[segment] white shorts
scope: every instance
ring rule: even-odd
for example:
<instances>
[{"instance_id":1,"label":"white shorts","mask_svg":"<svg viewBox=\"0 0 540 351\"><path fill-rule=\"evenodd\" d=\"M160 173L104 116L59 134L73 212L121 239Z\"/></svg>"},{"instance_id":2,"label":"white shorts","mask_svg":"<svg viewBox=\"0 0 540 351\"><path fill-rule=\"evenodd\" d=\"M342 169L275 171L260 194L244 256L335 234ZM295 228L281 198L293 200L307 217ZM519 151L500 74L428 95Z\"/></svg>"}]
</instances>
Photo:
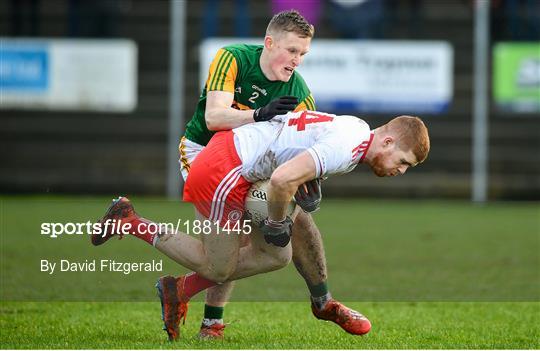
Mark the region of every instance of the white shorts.
<instances>
[{"instance_id":1,"label":"white shorts","mask_svg":"<svg viewBox=\"0 0 540 351\"><path fill-rule=\"evenodd\" d=\"M184 180L186 181L191 165L196 157L202 150L205 147L201 145L187 139L183 136L179 145L179 151L180 157L179 161L181 173Z\"/></svg>"}]
</instances>

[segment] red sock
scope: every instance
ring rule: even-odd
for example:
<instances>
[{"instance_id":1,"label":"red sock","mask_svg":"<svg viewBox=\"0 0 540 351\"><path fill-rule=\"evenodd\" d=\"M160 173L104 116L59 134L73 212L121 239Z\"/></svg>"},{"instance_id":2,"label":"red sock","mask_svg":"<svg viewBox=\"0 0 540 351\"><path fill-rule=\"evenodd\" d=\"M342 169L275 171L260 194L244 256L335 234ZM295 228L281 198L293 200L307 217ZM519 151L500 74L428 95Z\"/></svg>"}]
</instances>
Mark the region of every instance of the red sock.
<instances>
[{"instance_id":1,"label":"red sock","mask_svg":"<svg viewBox=\"0 0 540 351\"><path fill-rule=\"evenodd\" d=\"M195 272L187 274L184 283L184 292L189 299L198 293L210 287L217 285L218 284L205 278Z\"/></svg>"},{"instance_id":2,"label":"red sock","mask_svg":"<svg viewBox=\"0 0 540 351\"><path fill-rule=\"evenodd\" d=\"M149 224L153 223L153 222L144 218L136 218L130 221L131 225L130 234L150 244L150 245L154 245L154 239L157 234L158 226L153 225L149 227Z\"/></svg>"}]
</instances>

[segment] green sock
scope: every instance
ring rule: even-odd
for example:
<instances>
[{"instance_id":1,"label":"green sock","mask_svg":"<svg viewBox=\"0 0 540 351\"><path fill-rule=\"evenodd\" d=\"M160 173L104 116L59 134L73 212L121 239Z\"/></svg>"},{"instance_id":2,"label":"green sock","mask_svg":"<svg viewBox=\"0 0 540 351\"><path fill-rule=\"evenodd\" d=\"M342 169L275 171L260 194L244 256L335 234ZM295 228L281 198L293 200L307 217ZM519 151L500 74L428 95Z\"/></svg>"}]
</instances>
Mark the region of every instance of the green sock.
<instances>
[{"instance_id":1,"label":"green sock","mask_svg":"<svg viewBox=\"0 0 540 351\"><path fill-rule=\"evenodd\" d=\"M317 309L322 310L326 305L331 298L328 288L326 280L325 282L315 285L308 285L311 295L311 300Z\"/></svg>"},{"instance_id":2,"label":"green sock","mask_svg":"<svg viewBox=\"0 0 540 351\"><path fill-rule=\"evenodd\" d=\"M329 291L328 289L327 282L325 281L321 283L316 285L312 285L308 283L308 288L310 292L312 297L315 298L321 297L327 295Z\"/></svg>"},{"instance_id":3,"label":"green sock","mask_svg":"<svg viewBox=\"0 0 540 351\"><path fill-rule=\"evenodd\" d=\"M204 318L209 319L223 319L224 307L211 306L207 304L205 304L204 313Z\"/></svg>"}]
</instances>

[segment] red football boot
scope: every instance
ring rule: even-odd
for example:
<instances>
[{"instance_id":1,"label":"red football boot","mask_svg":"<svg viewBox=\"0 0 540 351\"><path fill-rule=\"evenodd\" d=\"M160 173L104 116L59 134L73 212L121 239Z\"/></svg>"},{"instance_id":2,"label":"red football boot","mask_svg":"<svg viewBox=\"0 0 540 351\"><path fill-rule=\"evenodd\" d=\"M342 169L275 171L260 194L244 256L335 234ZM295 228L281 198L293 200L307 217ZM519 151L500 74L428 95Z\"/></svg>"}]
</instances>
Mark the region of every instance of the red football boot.
<instances>
[{"instance_id":1,"label":"red football boot","mask_svg":"<svg viewBox=\"0 0 540 351\"><path fill-rule=\"evenodd\" d=\"M347 307L334 299L330 299L322 310L318 310L312 302L312 311L316 318L334 322L347 332L356 335L363 335L369 332L371 328L371 323L367 318L358 312Z\"/></svg>"},{"instance_id":2,"label":"red football boot","mask_svg":"<svg viewBox=\"0 0 540 351\"><path fill-rule=\"evenodd\" d=\"M200 339L213 339L217 340L225 338L224 337L224 332L225 324L216 323L209 326L202 324L200 330L199 335L198 335Z\"/></svg>"},{"instance_id":3,"label":"red football boot","mask_svg":"<svg viewBox=\"0 0 540 351\"><path fill-rule=\"evenodd\" d=\"M120 226L124 223L128 223L140 217L135 211L129 199L125 197L119 197L113 200L110 206L103 217L99 221L100 224L103 231L100 235L96 234L91 235L92 244L96 246L103 244L115 235L119 235L121 239L123 234L119 232Z\"/></svg>"},{"instance_id":4,"label":"red football boot","mask_svg":"<svg viewBox=\"0 0 540 351\"><path fill-rule=\"evenodd\" d=\"M179 326L182 320L184 325L187 314L189 298L188 299L184 292L184 287L185 275L177 278L170 276L166 276L159 279L156 285L162 308L162 319L164 323L163 329L167 332L170 342L178 339L180 335Z\"/></svg>"}]
</instances>

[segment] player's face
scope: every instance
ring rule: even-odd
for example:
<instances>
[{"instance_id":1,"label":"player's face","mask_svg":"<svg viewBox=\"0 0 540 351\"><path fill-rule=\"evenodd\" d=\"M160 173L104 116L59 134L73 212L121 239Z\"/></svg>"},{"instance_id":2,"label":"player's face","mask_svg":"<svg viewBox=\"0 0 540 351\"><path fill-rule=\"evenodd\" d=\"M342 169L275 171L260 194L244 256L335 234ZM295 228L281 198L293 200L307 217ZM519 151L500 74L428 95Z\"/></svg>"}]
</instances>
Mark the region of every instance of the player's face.
<instances>
[{"instance_id":1,"label":"player's face","mask_svg":"<svg viewBox=\"0 0 540 351\"><path fill-rule=\"evenodd\" d=\"M371 165L373 172L380 177L401 175L405 173L409 167L414 167L416 164L416 158L412 150L404 151L398 147L393 143L387 147L383 148L381 152L376 155Z\"/></svg>"},{"instance_id":2,"label":"player's face","mask_svg":"<svg viewBox=\"0 0 540 351\"><path fill-rule=\"evenodd\" d=\"M303 61L305 55L309 50L311 38L305 38L299 37L295 32L285 32L273 37L272 43L269 49L269 53L270 73L273 77L267 77L271 80L277 80L285 82L288 82L294 71Z\"/></svg>"}]
</instances>

